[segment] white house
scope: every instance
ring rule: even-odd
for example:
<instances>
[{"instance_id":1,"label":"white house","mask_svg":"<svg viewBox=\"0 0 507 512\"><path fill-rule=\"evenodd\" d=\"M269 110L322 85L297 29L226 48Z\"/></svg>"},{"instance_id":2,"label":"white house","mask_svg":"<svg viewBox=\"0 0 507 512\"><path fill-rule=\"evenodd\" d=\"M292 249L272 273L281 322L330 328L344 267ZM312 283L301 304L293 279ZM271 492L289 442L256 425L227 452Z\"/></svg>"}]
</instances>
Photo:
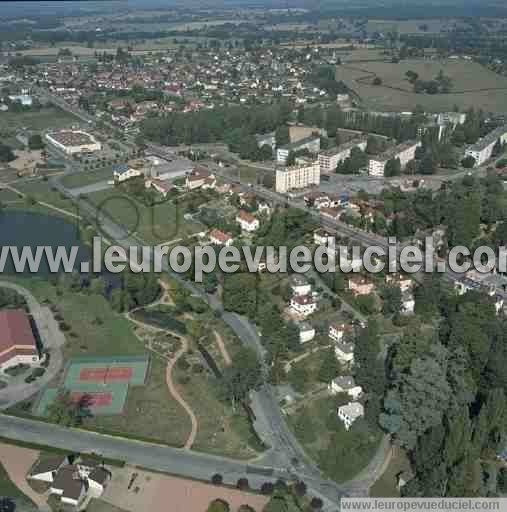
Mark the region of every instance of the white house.
<instances>
[{"instance_id":1,"label":"white house","mask_svg":"<svg viewBox=\"0 0 507 512\"><path fill-rule=\"evenodd\" d=\"M364 417L364 409L363 405L358 402L349 402L349 403L338 408L338 416L340 420L344 423L346 430L349 430L352 424L359 418Z\"/></svg>"},{"instance_id":2,"label":"white house","mask_svg":"<svg viewBox=\"0 0 507 512\"><path fill-rule=\"evenodd\" d=\"M413 280L408 277L401 274L400 273L392 274L387 273L385 277L385 281L387 284L394 285L398 286L403 293L408 291L412 289L413 285Z\"/></svg>"},{"instance_id":3,"label":"white house","mask_svg":"<svg viewBox=\"0 0 507 512\"><path fill-rule=\"evenodd\" d=\"M241 209L236 217L236 222L239 223L242 230L248 232L253 232L257 230L260 226L259 220L257 219L251 214Z\"/></svg>"},{"instance_id":4,"label":"white house","mask_svg":"<svg viewBox=\"0 0 507 512\"><path fill-rule=\"evenodd\" d=\"M312 286L302 274L293 274L290 278L290 283L292 294L295 296L305 296L311 294Z\"/></svg>"},{"instance_id":5,"label":"white house","mask_svg":"<svg viewBox=\"0 0 507 512\"><path fill-rule=\"evenodd\" d=\"M355 296L356 295L369 295L374 291L375 287L374 282L370 281L364 277L360 276L351 276L348 280L348 284L349 290L353 292Z\"/></svg>"},{"instance_id":6,"label":"white house","mask_svg":"<svg viewBox=\"0 0 507 512\"><path fill-rule=\"evenodd\" d=\"M333 234L329 233L323 229L319 227L313 234L314 243L317 245L328 245L335 237Z\"/></svg>"},{"instance_id":7,"label":"white house","mask_svg":"<svg viewBox=\"0 0 507 512\"><path fill-rule=\"evenodd\" d=\"M353 331L353 325L349 324L337 322L332 322L329 326L328 334L329 338L335 342L341 342L345 334L352 333Z\"/></svg>"},{"instance_id":8,"label":"white house","mask_svg":"<svg viewBox=\"0 0 507 512\"><path fill-rule=\"evenodd\" d=\"M229 234L225 233L220 230L216 229L210 230L209 237L211 244L229 246L233 244L233 239Z\"/></svg>"},{"instance_id":9,"label":"white house","mask_svg":"<svg viewBox=\"0 0 507 512\"><path fill-rule=\"evenodd\" d=\"M129 164L117 164L113 166L113 178L116 182L120 183L128 180L135 177L142 176L143 174L141 170L129 167Z\"/></svg>"},{"instance_id":10,"label":"white house","mask_svg":"<svg viewBox=\"0 0 507 512\"><path fill-rule=\"evenodd\" d=\"M407 314L415 313L414 312L415 306L415 302L414 297L411 291L408 291L402 294L402 302L403 312Z\"/></svg>"},{"instance_id":11,"label":"white house","mask_svg":"<svg viewBox=\"0 0 507 512\"><path fill-rule=\"evenodd\" d=\"M27 478L47 482L52 483L57 473L67 462L67 457L62 455L55 455L55 456L39 459L32 467L27 477Z\"/></svg>"},{"instance_id":12,"label":"white house","mask_svg":"<svg viewBox=\"0 0 507 512\"><path fill-rule=\"evenodd\" d=\"M111 478L111 473L103 467L97 467L90 473L87 479L89 486L89 490L90 494L94 497L98 497L102 494Z\"/></svg>"},{"instance_id":13,"label":"white house","mask_svg":"<svg viewBox=\"0 0 507 512\"><path fill-rule=\"evenodd\" d=\"M299 335L300 343L304 344L305 343L310 341L314 339L316 332L313 326L308 322L301 322L297 324L299 329Z\"/></svg>"},{"instance_id":14,"label":"white house","mask_svg":"<svg viewBox=\"0 0 507 512\"><path fill-rule=\"evenodd\" d=\"M329 383L328 388L329 392L333 395L340 393L347 393L353 400L357 400L362 394L362 387L356 384L354 378L351 376L338 376Z\"/></svg>"},{"instance_id":15,"label":"white house","mask_svg":"<svg viewBox=\"0 0 507 512\"><path fill-rule=\"evenodd\" d=\"M349 364L353 363L354 359L354 343L346 342L336 342L334 347L335 355L338 361L345 364Z\"/></svg>"},{"instance_id":16,"label":"white house","mask_svg":"<svg viewBox=\"0 0 507 512\"><path fill-rule=\"evenodd\" d=\"M80 477L79 472L76 466L66 466L59 470L50 488L50 493L59 496L62 503L78 507L83 503L86 497L88 488L88 483Z\"/></svg>"},{"instance_id":17,"label":"white house","mask_svg":"<svg viewBox=\"0 0 507 512\"><path fill-rule=\"evenodd\" d=\"M312 296L309 295L303 296L296 295L291 299L290 304L291 309L300 316L305 317L309 316L317 310L317 304Z\"/></svg>"}]
</instances>

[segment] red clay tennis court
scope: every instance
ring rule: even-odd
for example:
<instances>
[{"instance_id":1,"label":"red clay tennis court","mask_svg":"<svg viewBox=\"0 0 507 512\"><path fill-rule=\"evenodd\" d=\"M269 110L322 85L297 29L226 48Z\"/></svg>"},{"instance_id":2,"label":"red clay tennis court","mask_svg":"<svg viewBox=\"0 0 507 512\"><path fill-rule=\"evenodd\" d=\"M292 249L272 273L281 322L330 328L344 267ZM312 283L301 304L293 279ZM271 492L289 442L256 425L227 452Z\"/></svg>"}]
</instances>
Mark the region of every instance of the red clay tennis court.
<instances>
[{"instance_id":1,"label":"red clay tennis court","mask_svg":"<svg viewBox=\"0 0 507 512\"><path fill-rule=\"evenodd\" d=\"M108 406L112 404L113 398L112 392L72 392L70 396L73 402L78 402L85 398L87 403L87 406L91 407L95 407Z\"/></svg>"},{"instance_id":2,"label":"red clay tennis court","mask_svg":"<svg viewBox=\"0 0 507 512\"><path fill-rule=\"evenodd\" d=\"M86 381L112 381L131 380L133 373L133 367L113 367L109 368L101 367L97 368L81 368L79 375L79 380Z\"/></svg>"}]
</instances>

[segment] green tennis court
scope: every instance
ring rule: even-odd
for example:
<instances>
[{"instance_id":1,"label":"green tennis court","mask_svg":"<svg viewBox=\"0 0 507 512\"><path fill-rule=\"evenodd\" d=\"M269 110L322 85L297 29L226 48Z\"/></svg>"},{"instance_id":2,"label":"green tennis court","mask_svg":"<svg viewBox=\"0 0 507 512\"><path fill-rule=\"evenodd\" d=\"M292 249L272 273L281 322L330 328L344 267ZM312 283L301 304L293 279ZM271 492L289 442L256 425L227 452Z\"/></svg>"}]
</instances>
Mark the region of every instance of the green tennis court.
<instances>
[{"instance_id":1,"label":"green tennis court","mask_svg":"<svg viewBox=\"0 0 507 512\"><path fill-rule=\"evenodd\" d=\"M69 389L89 383L96 383L97 385L103 383L122 382L132 386L139 386L144 384L146 379L149 363L149 356L117 356L119 357L75 358L71 359L67 367L64 382L64 386Z\"/></svg>"},{"instance_id":2,"label":"green tennis court","mask_svg":"<svg viewBox=\"0 0 507 512\"><path fill-rule=\"evenodd\" d=\"M79 402L93 415L113 415L122 413L126 402L129 386L139 386L145 383L149 367L149 356L135 356L101 357L72 358L69 362L66 369L62 388L49 388L44 391L35 408L35 415L46 416L48 407L64 389L70 391L72 401Z\"/></svg>"}]
</instances>

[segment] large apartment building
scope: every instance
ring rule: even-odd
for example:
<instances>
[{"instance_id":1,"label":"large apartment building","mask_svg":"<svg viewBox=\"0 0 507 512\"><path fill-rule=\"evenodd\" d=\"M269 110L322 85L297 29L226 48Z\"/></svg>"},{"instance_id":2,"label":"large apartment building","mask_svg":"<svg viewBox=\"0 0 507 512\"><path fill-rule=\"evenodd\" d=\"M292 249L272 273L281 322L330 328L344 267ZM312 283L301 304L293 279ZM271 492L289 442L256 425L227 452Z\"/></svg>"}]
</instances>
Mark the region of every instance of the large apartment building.
<instances>
[{"instance_id":1,"label":"large apartment building","mask_svg":"<svg viewBox=\"0 0 507 512\"><path fill-rule=\"evenodd\" d=\"M370 158L369 163L369 175L383 178L386 165L388 161L398 158L400 160L401 168L404 169L408 163L415 158L416 149L423 144L419 141L408 141L392 148L377 156Z\"/></svg>"},{"instance_id":2,"label":"large apartment building","mask_svg":"<svg viewBox=\"0 0 507 512\"><path fill-rule=\"evenodd\" d=\"M302 161L294 166L280 168L276 170L275 190L279 193L286 193L294 189L303 189L313 185L319 185L320 181L320 166L318 161L304 163Z\"/></svg>"},{"instance_id":3,"label":"large apartment building","mask_svg":"<svg viewBox=\"0 0 507 512\"><path fill-rule=\"evenodd\" d=\"M285 165L291 152L297 152L306 149L311 153L318 153L320 150L320 137L316 136L311 136L293 143L288 144L277 149L277 163Z\"/></svg>"},{"instance_id":4,"label":"large apartment building","mask_svg":"<svg viewBox=\"0 0 507 512\"><path fill-rule=\"evenodd\" d=\"M364 151L367 146L367 137L359 137L339 146L338 147L323 151L319 153L319 161L321 172L326 174L334 172L339 163L350 157L352 149L356 147Z\"/></svg>"},{"instance_id":5,"label":"large apartment building","mask_svg":"<svg viewBox=\"0 0 507 512\"><path fill-rule=\"evenodd\" d=\"M475 160L475 166L480 166L492 157L494 147L499 140L503 143L507 143L507 124L494 130L474 144L468 147L465 152L465 157L472 156Z\"/></svg>"}]
</instances>

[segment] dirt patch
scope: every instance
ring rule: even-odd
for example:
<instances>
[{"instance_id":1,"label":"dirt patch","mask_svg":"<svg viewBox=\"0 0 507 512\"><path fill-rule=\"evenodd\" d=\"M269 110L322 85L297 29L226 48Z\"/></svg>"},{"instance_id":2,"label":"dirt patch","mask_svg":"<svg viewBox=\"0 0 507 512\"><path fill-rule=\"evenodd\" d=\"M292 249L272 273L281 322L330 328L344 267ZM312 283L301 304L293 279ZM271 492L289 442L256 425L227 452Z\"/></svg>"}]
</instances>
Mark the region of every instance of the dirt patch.
<instances>
[{"instance_id":1,"label":"dirt patch","mask_svg":"<svg viewBox=\"0 0 507 512\"><path fill-rule=\"evenodd\" d=\"M5 469L13 483L29 498L38 506L41 511L49 511L49 508L44 497L36 493L28 484L26 480L26 476L33 465L37 460L39 456L38 451L0 443L0 459Z\"/></svg>"},{"instance_id":2,"label":"dirt patch","mask_svg":"<svg viewBox=\"0 0 507 512\"><path fill-rule=\"evenodd\" d=\"M169 503L171 512L205 512L210 502L216 499L223 499L229 503L231 511L236 511L241 505L246 504L250 506L257 512L261 512L268 500L267 497L215 486L203 483L165 475L156 474L131 468L124 468L123 470L114 472L113 477L101 499L123 509L135 512L142 510L148 510L152 512L167 512ZM126 489L134 473L138 473L130 490Z\"/></svg>"}]
</instances>

